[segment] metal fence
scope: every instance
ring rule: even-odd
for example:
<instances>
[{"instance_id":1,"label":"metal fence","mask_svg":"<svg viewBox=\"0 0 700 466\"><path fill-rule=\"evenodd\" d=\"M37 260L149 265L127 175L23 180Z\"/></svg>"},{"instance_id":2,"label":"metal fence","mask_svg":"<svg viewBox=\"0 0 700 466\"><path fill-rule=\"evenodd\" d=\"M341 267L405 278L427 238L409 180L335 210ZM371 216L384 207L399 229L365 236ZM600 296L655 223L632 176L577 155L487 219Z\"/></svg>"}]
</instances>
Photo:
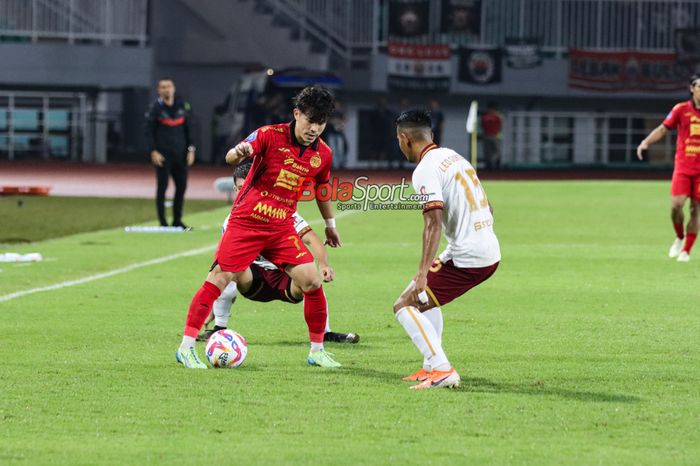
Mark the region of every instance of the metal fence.
<instances>
[{"instance_id":1,"label":"metal fence","mask_svg":"<svg viewBox=\"0 0 700 466\"><path fill-rule=\"evenodd\" d=\"M64 40L70 43L78 41L95 41L107 44L116 41L143 46L147 41L148 0L0 0L0 41L21 41Z\"/></svg>"},{"instance_id":2,"label":"metal fence","mask_svg":"<svg viewBox=\"0 0 700 466\"><path fill-rule=\"evenodd\" d=\"M481 34L476 42L493 45L502 45L506 38L537 38L544 51L565 52L570 48L623 49L663 51L673 51L675 47L675 30L700 26L700 1L693 0L482 0Z\"/></svg>"},{"instance_id":3,"label":"metal fence","mask_svg":"<svg viewBox=\"0 0 700 466\"><path fill-rule=\"evenodd\" d=\"M81 160L88 152L90 135L88 131L88 101L86 93L10 91L1 91L0 96L0 157L10 160L19 159L52 159Z\"/></svg>"},{"instance_id":4,"label":"metal fence","mask_svg":"<svg viewBox=\"0 0 700 466\"><path fill-rule=\"evenodd\" d=\"M503 145L504 163L511 166L536 165L605 165L616 164L627 165L636 161L636 148L652 129L660 124L665 115L661 114L629 113L552 112L540 111L513 111L506 114ZM644 163L651 165L666 166L673 164L675 132L671 132L665 139L650 147L646 154Z\"/></svg>"},{"instance_id":5,"label":"metal fence","mask_svg":"<svg viewBox=\"0 0 700 466\"><path fill-rule=\"evenodd\" d=\"M447 34L439 30L443 1L429 1L429 33L422 36L400 40L425 43L475 44L487 46L502 46L508 38L529 38L538 40L545 52L564 53L570 48L595 48L603 50L630 49L656 51L674 51L677 29L696 28L700 25L700 1L696 0L482 0L480 4L480 26L477 34ZM319 38L325 37L343 51L365 48L365 54L389 42L390 0L268 0L278 10L290 13L293 20Z\"/></svg>"}]
</instances>

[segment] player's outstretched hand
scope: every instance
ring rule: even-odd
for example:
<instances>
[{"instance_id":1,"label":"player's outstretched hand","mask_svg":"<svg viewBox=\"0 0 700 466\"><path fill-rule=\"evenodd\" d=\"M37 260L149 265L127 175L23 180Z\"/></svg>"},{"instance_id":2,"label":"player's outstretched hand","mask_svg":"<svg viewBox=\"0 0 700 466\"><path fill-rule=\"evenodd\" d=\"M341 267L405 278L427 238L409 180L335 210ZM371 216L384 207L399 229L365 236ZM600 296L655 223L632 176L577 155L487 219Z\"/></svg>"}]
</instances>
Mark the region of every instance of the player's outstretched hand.
<instances>
[{"instance_id":1,"label":"player's outstretched hand","mask_svg":"<svg viewBox=\"0 0 700 466\"><path fill-rule=\"evenodd\" d=\"M319 266L319 270L321 274L321 276L324 282L330 282L334 280L334 271L332 267L327 264L323 264Z\"/></svg>"},{"instance_id":2,"label":"player's outstretched hand","mask_svg":"<svg viewBox=\"0 0 700 466\"><path fill-rule=\"evenodd\" d=\"M227 163L233 165L237 165L243 160L251 156L253 152L253 148L251 144L245 141L240 143L230 150L228 152L225 159Z\"/></svg>"},{"instance_id":3,"label":"player's outstretched hand","mask_svg":"<svg viewBox=\"0 0 700 466\"><path fill-rule=\"evenodd\" d=\"M339 234L336 228L332 228L326 227L325 231L326 239L324 244L334 248L341 246L341 242Z\"/></svg>"},{"instance_id":4,"label":"player's outstretched hand","mask_svg":"<svg viewBox=\"0 0 700 466\"><path fill-rule=\"evenodd\" d=\"M643 151L647 150L648 148L648 144L644 141L642 141L637 148L636 153L639 160L642 160L643 158Z\"/></svg>"}]
</instances>

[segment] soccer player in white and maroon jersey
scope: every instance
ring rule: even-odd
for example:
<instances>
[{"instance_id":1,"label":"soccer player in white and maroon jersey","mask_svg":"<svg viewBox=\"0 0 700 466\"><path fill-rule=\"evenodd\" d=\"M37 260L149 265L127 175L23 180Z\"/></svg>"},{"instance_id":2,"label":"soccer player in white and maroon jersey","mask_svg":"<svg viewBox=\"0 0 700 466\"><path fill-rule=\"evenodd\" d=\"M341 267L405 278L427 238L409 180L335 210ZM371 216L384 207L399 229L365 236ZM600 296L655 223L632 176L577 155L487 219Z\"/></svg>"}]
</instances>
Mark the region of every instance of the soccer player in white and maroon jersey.
<instances>
[{"instance_id":1,"label":"soccer player in white and maroon jersey","mask_svg":"<svg viewBox=\"0 0 700 466\"><path fill-rule=\"evenodd\" d=\"M402 113L396 120L398 141L402 152L409 161L418 164L413 173L412 182L416 193L422 195L424 223L421 260L414 278L394 304L395 316L423 356L423 368L403 379L421 382L410 388L421 389L459 386L460 376L450 363L442 347L443 321L441 307L454 300L493 275L501 259L499 243L494 232L492 211L485 192L471 164L453 150L439 147L433 143L430 114L422 110L411 110ZM447 248L435 259L443 225Z\"/></svg>"},{"instance_id":2,"label":"soccer player in white and maroon jersey","mask_svg":"<svg viewBox=\"0 0 700 466\"><path fill-rule=\"evenodd\" d=\"M677 257L677 261L686 262L690 260L690 253L700 229L700 75L695 74L689 79L689 90L692 96L689 100L676 104L661 124L650 133L637 147L637 156L641 161L644 152L650 145L663 139L670 130L677 129L676 151L671 186L671 218L676 235L675 239L669 251L669 257L673 258ZM690 218L684 230L684 219L683 208L688 198L690 198Z\"/></svg>"},{"instance_id":3,"label":"soccer player in white and maroon jersey","mask_svg":"<svg viewBox=\"0 0 700 466\"><path fill-rule=\"evenodd\" d=\"M291 277L302 289L304 296L304 315L309 331L311 347L307 360L308 364L329 368L341 367L339 363L323 350L323 341L327 312L327 304L322 285L312 254L300 239L294 228L293 216L300 193L310 180L318 186L329 182L332 157L330 148L319 138L334 110L334 99L328 90L318 86L311 86L300 91L295 98L294 120L290 123L260 127L227 153L226 162L233 165L252 157L252 167L233 205L227 229L220 241L215 257L215 262L204 283L194 296L189 308L181 343L176 353L176 360L188 368L207 369L206 365L200 360L194 348L196 338L211 310L214 302L230 282L239 282L248 271L250 264L261 254ZM340 247L340 237L337 230L330 200L317 199L317 205L326 223L326 243L332 247Z\"/></svg>"}]
</instances>

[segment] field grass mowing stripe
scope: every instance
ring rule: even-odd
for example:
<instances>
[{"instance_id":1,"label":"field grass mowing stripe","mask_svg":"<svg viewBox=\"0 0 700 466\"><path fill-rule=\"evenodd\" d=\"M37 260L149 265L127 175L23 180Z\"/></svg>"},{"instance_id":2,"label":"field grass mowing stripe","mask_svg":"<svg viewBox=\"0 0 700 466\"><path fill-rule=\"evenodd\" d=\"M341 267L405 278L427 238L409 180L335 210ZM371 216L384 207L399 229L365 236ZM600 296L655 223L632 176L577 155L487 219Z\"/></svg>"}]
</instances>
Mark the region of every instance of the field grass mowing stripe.
<instances>
[{"instance_id":1,"label":"field grass mowing stripe","mask_svg":"<svg viewBox=\"0 0 700 466\"><path fill-rule=\"evenodd\" d=\"M100 273L77 279L63 282L52 285L14 292L6 295L0 296L0 302L8 301L20 297L37 293L61 289L94 281L110 277L135 270L141 268L162 263L181 258L195 255L214 250L218 243L194 249L171 255L133 264L106 272ZM360 212L356 210L338 213L334 218L342 218L358 212ZM321 219L317 219L307 222L311 225L315 225L321 223Z\"/></svg>"}]
</instances>

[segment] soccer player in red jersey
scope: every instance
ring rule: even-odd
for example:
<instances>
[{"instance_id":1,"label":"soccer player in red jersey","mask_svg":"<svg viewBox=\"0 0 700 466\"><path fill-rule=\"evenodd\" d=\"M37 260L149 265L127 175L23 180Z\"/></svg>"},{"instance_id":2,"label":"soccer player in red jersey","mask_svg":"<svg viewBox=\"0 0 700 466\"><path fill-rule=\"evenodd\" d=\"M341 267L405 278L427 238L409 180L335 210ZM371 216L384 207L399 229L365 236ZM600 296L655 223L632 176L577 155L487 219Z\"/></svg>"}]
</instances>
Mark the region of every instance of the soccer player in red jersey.
<instances>
[{"instance_id":1,"label":"soccer player in red jersey","mask_svg":"<svg viewBox=\"0 0 700 466\"><path fill-rule=\"evenodd\" d=\"M676 234L676 238L669 251L669 258L677 257L678 262L686 262L690 260L690 253L700 228L700 75L694 74L689 82L690 99L675 105L662 124L653 130L637 147L637 157L641 160L643 156L643 151L648 149L649 145L659 141L667 135L669 130L677 129L676 150L671 187L671 217ZM690 219L686 225L685 234L683 228L684 217L683 208L688 198L690 198Z\"/></svg>"},{"instance_id":2,"label":"soccer player in red jersey","mask_svg":"<svg viewBox=\"0 0 700 466\"><path fill-rule=\"evenodd\" d=\"M300 191L311 182L319 186L329 182L332 157L330 148L319 138L334 110L334 99L329 91L319 86L311 86L300 91L295 98L294 119L291 123L272 125L259 128L226 154L227 163L235 165L252 156L252 167L233 205L227 229L220 241L213 266L202 286L193 298L187 315L182 342L176 353L177 361L189 368L206 369L206 365L199 359L194 348L196 337L212 308L213 303L230 282L240 282L252 262L261 254L288 274L302 289L304 296L304 314L309 330L311 349L307 359L308 364L329 368L341 367L322 347L327 313L327 304L313 257L295 230L292 215L295 211ZM332 247L340 247L340 237L337 231L330 201L317 199L317 204L326 224L326 243Z\"/></svg>"}]
</instances>

